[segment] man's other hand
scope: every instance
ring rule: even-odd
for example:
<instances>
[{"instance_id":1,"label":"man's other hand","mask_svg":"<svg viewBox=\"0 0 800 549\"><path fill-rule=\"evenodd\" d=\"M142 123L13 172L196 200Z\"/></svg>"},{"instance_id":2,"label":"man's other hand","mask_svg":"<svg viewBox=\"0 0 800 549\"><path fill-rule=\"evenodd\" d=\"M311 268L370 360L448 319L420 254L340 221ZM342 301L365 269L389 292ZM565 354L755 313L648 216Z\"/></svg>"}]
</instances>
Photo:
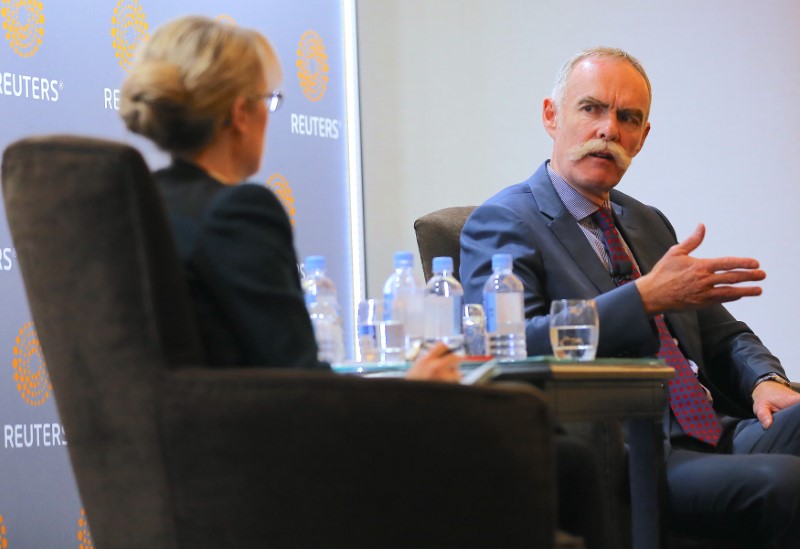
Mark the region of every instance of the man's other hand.
<instances>
[{"instance_id":1,"label":"man's other hand","mask_svg":"<svg viewBox=\"0 0 800 549\"><path fill-rule=\"evenodd\" d=\"M782 384L770 381L765 381L758 384L753 391L752 396L754 402L753 407L753 411L764 429L768 429L772 423L773 419L772 414L795 404L800 403L800 394L788 387Z\"/></svg>"}]
</instances>

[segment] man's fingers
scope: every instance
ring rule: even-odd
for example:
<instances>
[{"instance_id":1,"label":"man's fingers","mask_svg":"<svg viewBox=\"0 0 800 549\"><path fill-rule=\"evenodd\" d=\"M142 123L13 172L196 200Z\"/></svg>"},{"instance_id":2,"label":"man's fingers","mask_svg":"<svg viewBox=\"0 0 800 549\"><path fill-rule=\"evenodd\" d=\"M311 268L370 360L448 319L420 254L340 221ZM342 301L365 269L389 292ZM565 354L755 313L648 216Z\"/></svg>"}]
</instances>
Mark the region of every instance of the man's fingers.
<instances>
[{"instance_id":1,"label":"man's fingers","mask_svg":"<svg viewBox=\"0 0 800 549\"><path fill-rule=\"evenodd\" d=\"M759 269L759 263L755 258L733 257L722 257L701 260L706 264L704 266L710 271L735 271L740 269L747 272L760 273L761 279L766 278L766 273Z\"/></svg>"},{"instance_id":2,"label":"man's fingers","mask_svg":"<svg viewBox=\"0 0 800 549\"><path fill-rule=\"evenodd\" d=\"M736 284L746 282L757 282L765 279L766 273L760 270L736 270L732 271L720 272L710 276L708 280L713 286L724 284Z\"/></svg>"},{"instance_id":3,"label":"man's fingers","mask_svg":"<svg viewBox=\"0 0 800 549\"><path fill-rule=\"evenodd\" d=\"M757 272L753 274L735 271L728 273L718 273L709 277L708 280L713 286L720 286L726 284L740 284L743 282L756 282L764 280L764 276L760 276Z\"/></svg>"},{"instance_id":4,"label":"man's fingers","mask_svg":"<svg viewBox=\"0 0 800 549\"><path fill-rule=\"evenodd\" d=\"M723 286L714 288L707 293L706 298L702 304L721 303L735 301L745 297L754 297L762 295L762 289L759 287L744 287Z\"/></svg>"},{"instance_id":5,"label":"man's fingers","mask_svg":"<svg viewBox=\"0 0 800 549\"><path fill-rule=\"evenodd\" d=\"M705 234L705 227L701 222L690 235L677 245L683 253L689 254L695 250L703 241Z\"/></svg>"},{"instance_id":6,"label":"man's fingers","mask_svg":"<svg viewBox=\"0 0 800 549\"><path fill-rule=\"evenodd\" d=\"M755 412L758 419L764 429L768 429L771 425L773 420L771 412L768 407L764 406L760 406Z\"/></svg>"}]
</instances>

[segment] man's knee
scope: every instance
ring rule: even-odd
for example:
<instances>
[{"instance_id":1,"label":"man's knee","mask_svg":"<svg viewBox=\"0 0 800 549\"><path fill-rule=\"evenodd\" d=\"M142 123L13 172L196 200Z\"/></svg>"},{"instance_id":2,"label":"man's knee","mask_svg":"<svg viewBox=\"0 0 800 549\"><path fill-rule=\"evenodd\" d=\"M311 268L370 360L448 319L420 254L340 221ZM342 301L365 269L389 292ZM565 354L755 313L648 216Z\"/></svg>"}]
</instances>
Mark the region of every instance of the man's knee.
<instances>
[{"instance_id":1,"label":"man's knee","mask_svg":"<svg viewBox=\"0 0 800 549\"><path fill-rule=\"evenodd\" d=\"M750 464L747 471L747 476L753 489L753 493L759 496L764 513L768 516L774 512L792 512L792 516L797 516L800 511L800 457L787 455L768 455Z\"/></svg>"},{"instance_id":2,"label":"man's knee","mask_svg":"<svg viewBox=\"0 0 800 549\"><path fill-rule=\"evenodd\" d=\"M748 468L747 476L752 487L752 505L749 513L753 518L760 517L759 523L762 539L774 539L773 543L766 545L770 547L792 547L800 535L800 457L786 455L771 455L759 460Z\"/></svg>"},{"instance_id":3,"label":"man's knee","mask_svg":"<svg viewBox=\"0 0 800 549\"><path fill-rule=\"evenodd\" d=\"M788 539L795 544L800 537L800 458L789 455L769 454L727 455L700 454L695 452L675 451L668 460L668 477L672 526L682 531L749 541L764 547L794 547L786 544Z\"/></svg>"}]
</instances>

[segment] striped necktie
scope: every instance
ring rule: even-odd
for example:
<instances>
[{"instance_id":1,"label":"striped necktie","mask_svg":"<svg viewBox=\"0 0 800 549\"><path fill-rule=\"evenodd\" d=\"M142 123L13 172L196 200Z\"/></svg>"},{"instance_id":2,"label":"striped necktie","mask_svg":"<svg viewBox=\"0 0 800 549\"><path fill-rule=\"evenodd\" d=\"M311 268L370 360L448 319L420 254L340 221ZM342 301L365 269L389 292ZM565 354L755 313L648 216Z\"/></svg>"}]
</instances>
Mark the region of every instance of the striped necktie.
<instances>
[{"instance_id":1,"label":"striped necktie","mask_svg":"<svg viewBox=\"0 0 800 549\"><path fill-rule=\"evenodd\" d=\"M721 432L721 425L702 386L692 370L687 360L670 333L662 315L657 315L655 319L660 341L658 356L677 371L675 377L668 382L669 402L673 413L686 434L714 446L718 443ZM620 234L615 225L611 211L605 208L601 208L591 215L595 223L602 229L611 267L611 273L618 286L641 277L638 268L624 245Z\"/></svg>"}]
</instances>

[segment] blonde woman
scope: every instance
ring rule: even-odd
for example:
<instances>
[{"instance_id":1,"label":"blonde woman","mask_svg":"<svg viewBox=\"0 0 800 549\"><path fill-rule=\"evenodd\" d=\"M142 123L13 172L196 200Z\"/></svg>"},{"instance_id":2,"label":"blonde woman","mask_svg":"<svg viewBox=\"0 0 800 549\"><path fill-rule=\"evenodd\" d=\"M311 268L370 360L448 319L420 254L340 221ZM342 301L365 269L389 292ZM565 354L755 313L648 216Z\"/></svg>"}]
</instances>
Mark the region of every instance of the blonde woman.
<instances>
[{"instance_id":1,"label":"blonde woman","mask_svg":"<svg viewBox=\"0 0 800 549\"><path fill-rule=\"evenodd\" d=\"M147 137L172 156L172 165L154 173L169 211L179 254L183 261L209 366L233 365L312 368L327 367L316 360L317 348L299 284L291 225L278 199L264 186L242 183L259 170L270 113L280 107L282 75L278 59L268 40L255 31L202 17L183 17L158 28L145 43L122 86L120 112L129 130ZM408 377L450 380L459 379L458 362L443 345L434 348L411 368Z\"/></svg>"}]
</instances>

